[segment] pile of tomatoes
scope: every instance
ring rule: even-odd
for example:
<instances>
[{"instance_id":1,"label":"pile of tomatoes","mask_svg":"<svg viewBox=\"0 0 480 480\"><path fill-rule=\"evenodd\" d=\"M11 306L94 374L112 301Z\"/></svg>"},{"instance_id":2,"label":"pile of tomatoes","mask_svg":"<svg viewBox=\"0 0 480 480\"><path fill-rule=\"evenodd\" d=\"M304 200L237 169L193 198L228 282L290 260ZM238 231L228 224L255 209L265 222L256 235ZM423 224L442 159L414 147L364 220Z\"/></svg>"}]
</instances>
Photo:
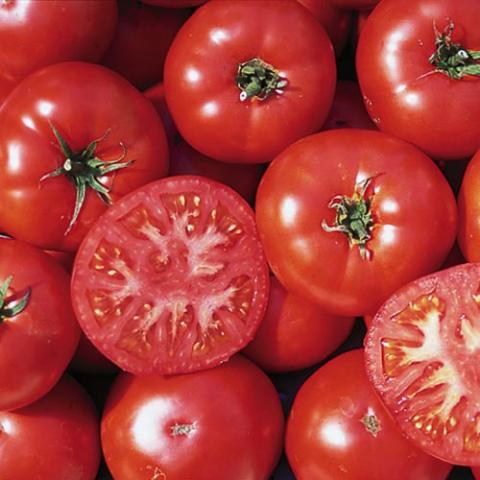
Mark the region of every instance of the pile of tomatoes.
<instances>
[{"instance_id":1,"label":"pile of tomatoes","mask_svg":"<svg viewBox=\"0 0 480 480\"><path fill-rule=\"evenodd\" d=\"M0 366L0 480L456 480L480 477L480 274L480 196L480 0L3 0L0 4Z\"/></svg>"}]
</instances>

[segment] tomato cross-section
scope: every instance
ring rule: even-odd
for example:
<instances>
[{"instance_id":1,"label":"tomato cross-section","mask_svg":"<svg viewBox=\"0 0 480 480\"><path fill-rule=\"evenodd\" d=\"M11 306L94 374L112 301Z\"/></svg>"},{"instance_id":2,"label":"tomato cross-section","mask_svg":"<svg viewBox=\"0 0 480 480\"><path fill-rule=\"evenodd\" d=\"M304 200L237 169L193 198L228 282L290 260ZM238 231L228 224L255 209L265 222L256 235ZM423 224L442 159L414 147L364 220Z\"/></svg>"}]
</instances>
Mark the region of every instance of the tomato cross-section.
<instances>
[{"instance_id":1,"label":"tomato cross-section","mask_svg":"<svg viewBox=\"0 0 480 480\"><path fill-rule=\"evenodd\" d=\"M268 298L268 270L257 234L252 210L242 198L228 187L201 177L180 176L152 183L134 192L110 208L89 232L77 255L72 281L72 295L74 307L81 326L98 349L123 369L133 373L181 373L211 367L227 359L251 340L265 312Z\"/></svg>"},{"instance_id":2,"label":"tomato cross-section","mask_svg":"<svg viewBox=\"0 0 480 480\"><path fill-rule=\"evenodd\" d=\"M402 430L414 443L430 454L453 464L480 465L480 402L479 398L480 358L480 264L464 264L428 276L411 283L392 296L382 307L374 318L366 340L366 364L369 377Z\"/></svg>"}]
</instances>

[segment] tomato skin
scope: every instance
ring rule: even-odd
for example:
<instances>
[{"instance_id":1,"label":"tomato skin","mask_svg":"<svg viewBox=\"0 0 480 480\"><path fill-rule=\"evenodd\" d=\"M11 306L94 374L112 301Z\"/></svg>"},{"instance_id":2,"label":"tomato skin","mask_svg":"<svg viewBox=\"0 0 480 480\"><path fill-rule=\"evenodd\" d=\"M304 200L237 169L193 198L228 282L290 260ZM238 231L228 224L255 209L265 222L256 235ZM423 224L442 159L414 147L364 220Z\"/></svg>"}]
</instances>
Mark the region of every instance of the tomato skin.
<instances>
[{"instance_id":1,"label":"tomato skin","mask_svg":"<svg viewBox=\"0 0 480 480\"><path fill-rule=\"evenodd\" d=\"M344 129L325 132L305 138L287 149L273 161L263 177L257 193L256 206L257 224L266 255L272 270L282 284L293 293L306 298L333 314L348 316L356 316L374 311L395 290L406 282L435 269L443 262L454 242L457 218L455 199L447 182L439 170L429 158L409 144L378 132L353 129ZM338 195L352 196L356 183L372 177L373 187L371 210L376 225L366 246L372 256L370 260L363 259L357 247L350 248L346 234L338 232L326 232L322 226L323 219L331 226L335 218L335 212L328 204Z\"/></svg>"},{"instance_id":2,"label":"tomato skin","mask_svg":"<svg viewBox=\"0 0 480 480\"><path fill-rule=\"evenodd\" d=\"M145 91L144 95L150 100L161 119L165 129L165 131L170 149L179 141L180 136L166 104L164 83L158 83Z\"/></svg>"},{"instance_id":3,"label":"tomato skin","mask_svg":"<svg viewBox=\"0 0 480 480\"><path fill-rule=\"evenodd\" d=\"M9 276L13 276L11 287L16 299L31 287L31 294L26 308L16 316L0 320L0 333L2 340L0 348L0 410L10 410L22 407L45 395L57 382L66 368L77 346L80 334L80 330L70 305L69 276L57 262L44 253L25 243L10 239L0 238L0 286L4 283Z\"/></svg>"},{"instance_id":4,"label":"tomato skin","mask_svg":"<svg viewBox=\"0 0 480 480\"><path fill-rule=\"evenodd\" d=\"M359 10L371 9L375 7L381 0L329 0L332 4L341 8L345 8Z\"/></svg>"},{"instance_id":5,"label":"tomato skin","mask_svg":"<svg viewBox=\"0 0 480 480\"><path fill-rule=\"evenodd\" d=\"M201 4L206 2L208 0L141 0L143 3L153 5L158 7L175 8L183 8L197 6Z\"/></svg>"},{"instance_id":6,"label":"tomato skin","mask_svg":"<svg viewBox=\"0 0 480 480\"><path fill-rule=\"evenodd\" d=\"M134 189L165 175L168 169L168 149L163 127L152 105L124 79L104 67L77 62L50 66L29 76L12 93L2 107L0 115L0 229L14 237L47 249L75 251L86 233L98 217L107 207L95 192L88 190L85 202L75 225L69 234L65 234L73 214L75 202L75 189L73 183L64 175L39 181L44 175L54 171L66 161L58 146L49 121L57 128L73 150L80 151L94 140L106 135L98 144L97 155L107 160L114 161L123 155L122 142L126 150L125 160L135 160L131 166L106 175L104 183L110 188L113 201Z\"/></svg>"},{"instance_id":7,"label":"tomato skin","mask_svg":"<svg viewBox=\"0 0 480 480\"><path fill-rule=\"evenodd\" d=\"M353 326L354 318L344 318L325 313L316 305L291 294L272 275L271 282L269 304L266 314L252 342L248 344L242 352L264 370L271 372L283 372L303 369L311 366L323 360L346 340Z\"/></svg>"},{"instance_id":8,"label":"tomato skin","mask_svg":"<svg viewBox=\"0 0 480 480\"><path fill-rule=\"evenodd\" d=\"M0 412L0 428L2 435L0 446L0 477L5 479L26 480L62 479L95 480L100 461L99 423L96 411L91 400L79 384L66 374L51 392L33 404L13 412Z\"/></svg>"},{"instance_id":9,"label":"tomato skin","mask_svg":"<svg viewBox=\"0 0 480 480\"><path fill-rule=\"evenodd\" d=\"M120 0L119 5L120 11L119 22L114 39L102 60L102 64L122 75L138 88L143 90L159 81L163 78L163 68L168 49L175 35L189 15L188 10L178 9L165 9L147 5L130 0Z\"/></svg>"},{"instance_id":10,"label":"tomato skin","mask_svg":"<svg viewBox=\"0 0 480 480\"><path fill-rule=\"evenodd\" d=\"M363 366L363 350L354 350L336 357L316 371L301 388L295 399L287 424L286 445L286 453L297 480L325 479L366 480L445 480L453 466L433 458L417 449L403 437L376 396L368 381ZM372 429L368 430L364 416L375 417L378 423L376 432L374 422L371 423Z\"/></svg>"},{"instance_id":11,"label":"tomato skin","mask_svg":"<svg viewBox=\"0 0 480 480\"><path fill-rule=\"evenodd\" d=\"M479 199L480 177L480 152L478 152L469 163L464 174L458 198L459 224L458 240L462 253L469 262L476 262L480 261L480 251L478 239L480 238L480 216Z\"/></svg>"},{"instance_id":12,"label":"tomato skin","mask_svg":"<svg viewBox=\"0 0 480 480\"><path fill-rule=\"evenodd\" d=\"M214 159L234 163L258 163L267 162L294 141L320 129L326 118L333 99L336 71L333 49L324 29L306 9L294 1L282 2L267 0L255 0L247 1L226 0L209 2L197 10L181 29L169 50L165 66L165 90L168 107L183 138L195 149ZM255 98L240 100L241 89L235 84L239 64L258 58L272 66L288 81L281 94L273 92L270 97L262 101ZM301 30L291 30L291 24L302 26Z\"/></svg>"},{"instance_id":13,"label":"tomato skin","mask_svg":"<svg viewBox=\"0 0 480 480\"><path fill-rule=\"evenodd\" d=\"M461 43L467 49L479 50L480 44L480 32L477 28L480 20L480 13L477 0L464 0L458 3L447 0L408 0L401 2L394 0L383 0L368 18L359 41L356 63L359 81L369 113L381 130L399 137L416 145L435 159L454 160L472 156L480 147L480 78L467 76L460 80L455 80L440 72L433 72L435 67L428 60L435 51L435 39L434 24L442 32L450 19L454 24L453 41ZM445 98L455 99L445 109Z\"/></svg>"},{"instance_id":14,"label":"tomato skin","mask_svg":"<svg viewBox=\"0 0 480 480\"><path fill-rule=\"evenodd\" d=\"M193 478L200 480L222 479L267 480L280 457L283 438L284 419L277 393L268 378L253 364L241 356L236 356L227 363L213 369L186 375L167 377L156 376L136 377L126 374L120 374L111 391L104 410L101 428L102 447L108 467L116 480L143 480L157 473L161 479L162 474L170 480L183 480ZM190 427L185 433L174 433L172 429L182 425Z\"/></svg>"},{"instance_id":15,"label":"tomato skin","mask_svg":"<svg viewBox=\"0 0 480 480\"><path fill-rule=\"evenodd\" d=\"M0 7L0 41L2 48L0 55L0 63L2 67L0 74L0 103L21 80L34 71L52 64L74 60L97 62L106 50L113 37L117 23L117 4L115 0L92 1L88 0L51 0L47 1L27 0L3 1ZM41 39L41 41L32 41L32 39Z\"/></svg>"},{"instance_id":16,"label":"tomato skin","mask_svg":"<svg viewBox=\"0 0 480 480\"><path fill-rule=\"evenodd\" d=\"M337 83L335 95L331 110L322 130L327 130L343 128L352 128L378 130L372 121L366 110L358 84L351 81L339 81Z\"/></svg>"},{"instance_id":17,"label":"tomato skin","mask_svg":"<svg viewBox=\"0 0 480 480\"><path fill-rule=\"evenodd\" d=\"M342 51L347 41L349 34L352 21L352 12L338 8L332 4L330 0L296 0L301 4L311 11L311 12L320 22L328 34L334 46L336 54L339 55Z\"/></svg>"},{"instance_id":18,"label":"tomato skin","mask_svg":"<svg viewBox=\"0 0 480 480\"><path fill-rule=\"evenodd\" d=\"M472 472L475 478L475 480L476 480L480 479L480 468L472 468Z\"/></svg>"}]
</instances>

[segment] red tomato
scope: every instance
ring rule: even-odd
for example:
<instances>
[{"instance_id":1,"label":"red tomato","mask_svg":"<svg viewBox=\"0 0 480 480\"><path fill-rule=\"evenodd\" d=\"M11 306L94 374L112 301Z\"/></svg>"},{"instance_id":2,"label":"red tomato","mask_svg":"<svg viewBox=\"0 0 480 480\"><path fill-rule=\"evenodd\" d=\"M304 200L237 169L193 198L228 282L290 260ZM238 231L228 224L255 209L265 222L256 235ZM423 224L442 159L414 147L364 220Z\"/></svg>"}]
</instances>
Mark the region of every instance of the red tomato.
<instances>
[{"instance_id":1,"label":"red tomato","mask_svg":"<svg viewBox=\"0 0 480 480\"><path fill-rule=\"evenodd\" d=\"M162 7L173 8L183 8L195 6L205 3L206 0L140 0L144 3Z\"/></svg>"},{"instance_id":2,"label":"red tomato","mask_svg":"<svg viewBox=\"0 0 480 480\"><path fill-rule=\"evenodd\" d=\"M73 266L74 259L75 255L73 252L66 252L51 250L45 250L45 253L54 258L62 265L67 272L71 273Z\"/></svg>"},{"instance_id":3,"label":"red tomato","mask_svg":"<svg viewBox=\"0 0 480 480\"><path fill-rule=\"evenodd\" d=\"M480 468L472 468L472 472L475 478L475 480L479 480L480 478Z\"/></svg>"},{"instance_id":4,"label":"red tomato","mask_svg":"<svg viewBox=\"0 0 480 480\"><path fill-rule=\"evenodd\" d=\"M59 479L66 480L95 480L100 460L99 423L95 409L90 399L80 386L70 376L64 376L53 390L35 403L14 412L0 412L0 479L29 480Z\"/></svg>"},{"instance_id":5,"label":"red tomato","mask_svg":"<svg viewBox=\"0 0 480 480\"><path fill-rule=\"evenodd\" d=\"M170 168L170 175L200 175L219 182L229 186L242 195L249 203L253 204L258 185L264 170L262 165L236 164L219 162L208 157L195 150L184 141L180 141L171 149Z\"/></svg>"},{"instance_id":6,"label":"red tomato","mask_svg":"<svg viewBox=\"0 0 480 480\"><path fill-rule=\"evenodd\" d=\"M452 466L437 460L417 449L403 437L377 398L366 377L363 366L363 350L355 350L336 357L318 370L301 388L294 402L287 425L286 453L297 480L329 479L342 480L445 480Z\"/></svg>"},{"instance_id":7,"label":"red tomato","mask_svg":"<svg viewBox=\"0 0 480 480\"><path fill-rule=\"evenodd\" d=\"M244 358L237 356L224 365L206 371L171 377L152 376L136 377L122 373L116 381L107 400L102 421L101 433L103 450L107 464L115 480L136 480L153 479L184 480L188 479L203 480L222 479L241 480L267 480L278 460L282 449L284 420L279 399L273 386L266 375Z\"/></svg>"},{"instance_id":8,"label":"red tomato","mask_svg":"<svg viewBox=\"0 0 480 480\"><path fill-rule=\"evenodd\" d=\"M459 217L459 226L458 241L464 256L469 262L476 262L480 261L480 247L479 243L480 237L480 150L469 163L465 172L461 186L458 199Z\"/></svg>"},{"instance_id":9,"label":"red tomato","mask_svg":"<svg viewBox=\"0 0 480 480\"><path fill-rule=\"evenodd\" d=\"M236 192L225 186L202 177L180 176L154 182L128 195L111 207L91 229L77 253L72 281L72 298L78 320L88 337L101 352L124 370L134 373L181 373L211 367L225 361L251 340L265 312L268 300L268 270L257 234L252 210Z\"/></svg>"},{"instance_id":10,"label":"red tomato","mask_svg":"<svg viewBox=\"0 0 480 480\"><path fill-rule=\"evenodd\" d=\"M256 209L259 232L272 270L283 285L291 292L317 303L319 307L338 315L355 316L372 312L395 290L410 280L436 269L443 261L452 247L456 232L456 204L450 187L438 168L428 157L409 144L379 132L351 129L333 130L308 137L291 146L275 159L262 179L257 195Z\"/></svg>"},{"instance_id":11,"label":"red tomato","mask_svg":"<svg viewBox=\"0 0 480 480\"><path fill-rule=\"evenodd\" d=\"M465 465L480 465L480 404L478 400L478 385L480 350L480 323L478 314L480 303L478 292L480 281L480 264L463 264L422 278L407 285L398 291L383 305L374 318L365 341L366 365L368 376L388 409L406 436L413 442L428 453L451 463Z\"/></svg>"},{"instance_id":12,"label":"red tomato","mask_svg":"<svg viewBox=\"0 0 480 480\"><path fill-rule=\"evenodd\" d=\"M93 373L102 374L115 373L118 369L116 365L111 362L103 355L97 349L84 334L82 334L77 348L70 364L70 368L76 372Z\"/></svg>"},{"instance_id":13,"label":"red tomato","mask_svg":"<svg viewBox=\"0 0 480 480\"><path fill-rule=\"evenodd\" d=\"M323 28L308 11L296 2L281 2L265 0L226 0L209 2L196 11L178 33L168 54L165 66L165 88L168 107L183 138L197 150L214 159L236 163L258 163L270 161L288 145L308 134L319 130L326 119L334 94L336 71L332 46ZM301 25L298 29L291 25Z\"/></svg>"},{"instance_id":14,"label":"red tomato","mask_svg":"<svg viewBox=\"0 0 480 480\"><path fill-rule=\"evenodd\" d=\"M371 129L376 131L376 126L372 121L365 108L360 90L357 83L350 81L338 81L333 104L328 117L322 129L327 130L343 128Z\"/></svg>"},{"instance_id":15,"label":"red tomato","mask_svg":"<svg viewBox=\"0 0 480 480\"><path fill-rule=\"evenodd\" d=\"M0 5L0 43L2 47L0 55L0 103L21 80L34 71L52 64L73 60L80 60L94 62L100 59L112 40L117 23L117 2L113 0L92 1L88 0L51 0L47 1L29 0L3 0Z\"/></svg>"},{"instance_id":16,"label":"red tomato","mask_svg":"<svg viewBox=\"0 0 480 480\"><path fill-rule=\"evenodd\" d=\"M352 16L351 12L346 10L341 9L333 5L330 0L296 0L310 10L313 15L317 18L325 29L331 39L337 55L341 53L347 41L350 31Z\"/></svg>"},{"instance_id":17,"label":"red tomato","mask_svg":"<svg viewBox=\"0 0 480 480\"><path fill-rule=\"evenodd\" d=\"M12 93L0 111L0 229L14 237L48 249L74 251L90 227L106 208L109 201L114 201L134 189L166 174L168 167L168 155L165 134L159 118L151 104L123 78L103 67L77 62L53 65L28 77Z\"/></svg>"},{"instance_id":18,"label":"red tomato","mask_svg":"<svg viewBox=\"0 0 480 480\"><path fill-rule=\"evenodd\" d=\"M380 129L413 143L435 158L449 160L461 159L473 155L480 147L480 52L474 50L480 50L480 10L478 0L403 0L383 0L371 14L360 37L357 55L357 66L359 81L369 113Z\"/></svg>"},{"instance_id":19,"label":"red tomato","mask_svg":"<svg viewBox=\"0 0 480 480\"><path fill-rule=\"evenodd\" d=\"M324 359L346 340L353 326L354 318L344 318L325 313L316 305L289 293L272 275L269 303L266 314L252 342L242 351L251 359L264 370L272 372L282 372L303 369L318 363Z\"/></svg>"},{"instance_id":20,"label":"red tomato","mask_svg":"<svg viewBox=\"0 0 480 480\"><path fill-rule=\"evenodd\" d=\"M19 408L32 402L43 396L55 385L66 368L78 344L80 331L70 306L69 276L57 262L44 253L27 244L12 239L0 238L0 410L9 410Z\"/></svg>"},{"instance_id":21,"label":"red tomato","mask_svg":"<svg viewBox=\"0 0 480 480\"><path fill-rule=\"evenodd\" d=\"M343 8L359 10L371 9L375 7L381 0L328 0L334 5Z\"/></svg>"},{"instance_id":22,"label":"red tomato","mask_svg":"<svg viewBox=\"0 0 480 480\"><path fill-rule=\"evenodd\" d=\"M166 55L174 36L189 15L188 10L174 9L165 9L151 6L131 0L120 0L119 4L120 10L119 24L117 28L115 37L102 61L104 65L119 73L140 89L144 89L163 79L163 68Z\"/></svg>"}]
</instances>

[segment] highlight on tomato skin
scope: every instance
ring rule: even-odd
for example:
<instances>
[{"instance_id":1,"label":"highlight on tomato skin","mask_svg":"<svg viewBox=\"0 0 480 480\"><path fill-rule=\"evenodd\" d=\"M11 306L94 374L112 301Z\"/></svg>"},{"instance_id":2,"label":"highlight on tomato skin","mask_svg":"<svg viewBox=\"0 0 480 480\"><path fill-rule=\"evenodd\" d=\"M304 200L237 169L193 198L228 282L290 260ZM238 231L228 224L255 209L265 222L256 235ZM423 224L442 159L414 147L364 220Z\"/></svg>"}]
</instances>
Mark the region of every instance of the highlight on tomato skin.
<instances>
[{"instance_id":1,"label":"highlight on tomato skin","mask_svg":"<svg viewBox=\"0 0 480 480\"><path fill-rule=\"evenodd\" d=\"M101 423L101 440L105 459L115 480L138 480L167 478L171 480L231 480L250 479L267 480L278 462L282 449L284 429L284 418L277 392L268 377L250 361L238 354L224 364L208 370L182 375L163 377L158 375L138 376L122 373L117 377L106 403Z\"/></svg>"},{"instance_id":2,"label":"highlight on tomato skin","mask_svg":"<svg viewBox=\"0 0 480 480\"><path fill-rule=\"evenodd\" d=\"M480 404L478 400L478 368L480 356L480 264L462 264L427 276L410 283L399 290L388 299L375 316L365 339L365 363L368 377L404 435L417 446L429 454L453 464L480 466Z\"/></svg>"},{"instance_id":3,"label":"highlight on tomato skin","mask_svg":"<svg viewBox=\"0 0 480 480\"><path fill-rule=\"evenodd\" d=\"M356 349L335 357L317 370L301 387L295 399L287 422L286 451L288 459L297 480L329 479L342 480L445 480L453 467L428 455L418 449L403 436L373 390L365 374L362 349Z\"/></svg>"},{"instance_id":4,"label":"highlight on tomato skin","mask_svg":"<svg viewBox=\"0 0 480 480\"><path fill-rule=\"evenodd\" d=\"M104 214L88 233L77 254L72 279L72 300L79 323L90 340L104 355L124 370L138 374L158 373L167 374L183 373L212 367L227 360L250 341L264 316L268 300L269 282L268 269L256 229L253 211L241 196L225 185L198 176L177 176L153 182L122 198Z\"/></svg>"},{"instance_id":5,"label":"highlight on tomato skin","mask_svg":"<svg viewBox=\"0 0 480 480\"><path fill-rule=\"evenodd\" d=\"M265 316L253 339L242 352L264 370L270 372L285 372L304 369L322 361L346 340L353 327L354 317L341 317L324 312L319 306L289 293L272 274L270 280L270 293L269 302Z\"/></svg>"}]
</instances>

